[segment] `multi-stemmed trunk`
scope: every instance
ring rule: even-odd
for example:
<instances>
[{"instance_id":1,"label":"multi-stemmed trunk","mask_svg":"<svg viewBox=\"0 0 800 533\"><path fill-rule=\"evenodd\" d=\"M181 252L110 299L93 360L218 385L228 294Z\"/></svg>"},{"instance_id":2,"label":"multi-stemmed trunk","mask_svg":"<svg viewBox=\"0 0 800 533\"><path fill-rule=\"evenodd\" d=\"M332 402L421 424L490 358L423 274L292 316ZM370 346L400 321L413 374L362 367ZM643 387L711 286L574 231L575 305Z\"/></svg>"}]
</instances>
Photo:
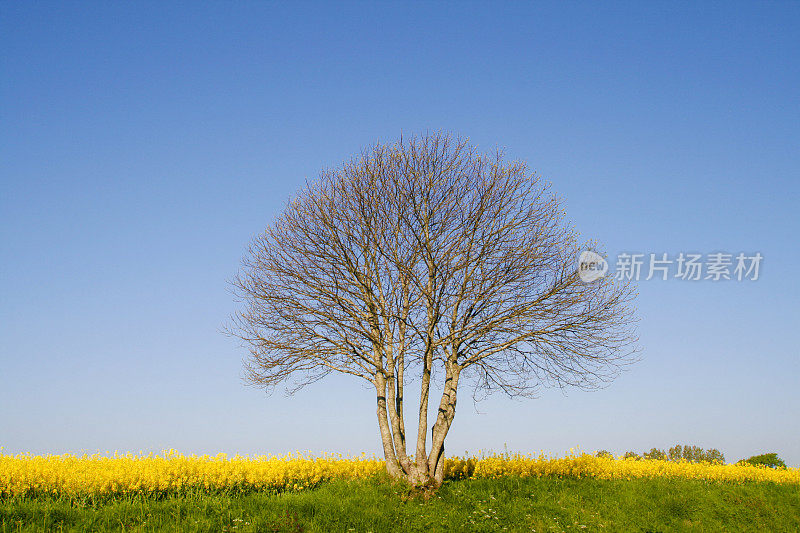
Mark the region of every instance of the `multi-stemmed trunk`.
<instances>
[{"instance_id":1,"label":"multi-stemmed trunk","mask_svg":"<svg viewBox=\"0 0 800 533\"><path fill-rule=\"evenodd\" d=\"M445 384L434 424L430 427L430 444L428 448L428 398L430 390L430 367L425 360L421 385L420 406L415 454L408 455L403 414L402 380L395 376L387 376L379 375L376 379L377 403L377 416L388 474L394 478L403 479L417 487L438 487L443 483L445 471L445 440L454 419L456 406L457 390L461 369L456 363L447 363L445 370Z\"/></svg>"}]
</instances>

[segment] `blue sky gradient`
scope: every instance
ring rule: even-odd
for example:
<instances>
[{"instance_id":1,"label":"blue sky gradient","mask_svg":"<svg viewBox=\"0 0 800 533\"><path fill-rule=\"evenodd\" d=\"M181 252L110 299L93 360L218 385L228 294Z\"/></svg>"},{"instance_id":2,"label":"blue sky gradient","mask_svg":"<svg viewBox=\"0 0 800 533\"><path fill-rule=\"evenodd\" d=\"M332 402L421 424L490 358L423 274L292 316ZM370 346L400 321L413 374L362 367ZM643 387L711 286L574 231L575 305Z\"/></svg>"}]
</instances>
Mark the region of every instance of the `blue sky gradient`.
<instances>
[{"instance_id":1,"label":"blue sky gradient","mask_svg":"<svg viewBox=\"0 0 800 533\"><path fill-rule=\"evenodd\" d=\"M467 136L481 148L505 147L509 157L525 160L563 196L569 217L585 236L601 240L608 252L759 252L765 257L758 282L641 281L639 303L642 360L605 389L597 392L542 390L539 400L515 401L496 396L474 406L464 390L447 451L504 450L563 452L573 446L622 452L685 443L720 448L729 460L775 450L791 464L800 465L799 271L800 133L800 3L611 4L367 3L86 3L4 2L0 7L0 443L6 452L55 453L88 450L278 453L296 451L380 452L373 393L348 377L334 377L288 397L247 388L240 380L243 349L219 332L235 307L228 284L250 239L264 228L305 180L349 157L367 143L439 128Z\"/></svg>"}]
</instances>

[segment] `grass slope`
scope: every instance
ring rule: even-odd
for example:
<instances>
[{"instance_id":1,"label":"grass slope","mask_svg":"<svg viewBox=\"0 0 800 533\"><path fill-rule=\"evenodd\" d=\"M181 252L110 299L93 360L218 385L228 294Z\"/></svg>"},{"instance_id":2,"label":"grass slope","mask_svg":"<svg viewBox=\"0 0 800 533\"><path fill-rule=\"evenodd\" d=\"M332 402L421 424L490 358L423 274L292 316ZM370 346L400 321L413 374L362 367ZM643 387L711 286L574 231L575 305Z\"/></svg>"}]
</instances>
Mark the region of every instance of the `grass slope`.
<instances>
[{"instance_id":1,"label":"grass slope","mask_svg":"<svg viewBox=\"0 0 800 533\"><path fill-rule=\"evenodd\" d=\"M0 531L78 530L83 531L123 530L128 531L342 532L437 531L701 531L800 531L800 486L765 483L734 484L671 479L599 480L594 479L510 478L448 482L429 502L409 495L402 485L381 479L330 482L308 492L277 494L214 494L178 495L157 499L138 497L119 498L91 505L50 498L10 499L0 500Z\"/></svg>"}]
</instances>

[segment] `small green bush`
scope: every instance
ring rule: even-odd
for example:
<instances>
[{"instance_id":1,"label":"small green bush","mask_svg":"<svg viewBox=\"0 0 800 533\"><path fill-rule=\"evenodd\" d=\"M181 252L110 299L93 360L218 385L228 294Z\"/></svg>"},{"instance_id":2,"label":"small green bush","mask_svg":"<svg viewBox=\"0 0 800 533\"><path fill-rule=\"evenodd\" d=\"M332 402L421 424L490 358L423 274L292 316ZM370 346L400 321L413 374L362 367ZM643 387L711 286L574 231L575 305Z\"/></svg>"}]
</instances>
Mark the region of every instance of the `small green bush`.
<instances>
[{"instance_id":1,"label":"small green bush","mask_svg":"<svg viewBox=\"0 0 800 533\"><path fill-rule=\"evenodd\" d=\"M778 457L777 453L768 453L754 456L747 459L743 459L738 463L747 463L758 466L766 466L772 468L786 468L786 464L782 459Z\"/></svg>"}]
</instances>

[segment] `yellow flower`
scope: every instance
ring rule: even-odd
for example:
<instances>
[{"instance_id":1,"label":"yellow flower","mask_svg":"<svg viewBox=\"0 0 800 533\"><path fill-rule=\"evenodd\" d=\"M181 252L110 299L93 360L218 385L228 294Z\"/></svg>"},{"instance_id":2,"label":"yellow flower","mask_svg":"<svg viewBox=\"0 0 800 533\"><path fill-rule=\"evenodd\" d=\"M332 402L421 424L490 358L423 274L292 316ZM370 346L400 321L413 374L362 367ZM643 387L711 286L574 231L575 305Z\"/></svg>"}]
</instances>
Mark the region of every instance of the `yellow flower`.
<instances>
[{"instance_id":1,"label":"yellow flower","mask_svg":"<svg viewBox=\"0 0 800 533\"><path fill-rule=\"evenodd\" d=\"M0 495L25 496L47 493L75 496L101 495L115 493L153 493L166 491L219 490L265 490L269 491L302 490L331 479L348 479L369 477L384 471L384 462L364 454L355 458L347 458L339 454L314 457L309 454L290 454L283 456L228 456L222 453L215 456L185 456L174 450L165 450L162 454L134 455L115 452L113 456L96 454L76 456L71 454L35 456L29 454L7 455L0 453ZM610 479L654 478L659 477L697 479L740 483L754 481L800 484L800 468L773 469L742 464L717 464L597 457L572 450L565 457L556 457L515 454L502 456L452 457L445 461L445 474L449 479L547 476Z\"/></svg>"}]
</instances>

